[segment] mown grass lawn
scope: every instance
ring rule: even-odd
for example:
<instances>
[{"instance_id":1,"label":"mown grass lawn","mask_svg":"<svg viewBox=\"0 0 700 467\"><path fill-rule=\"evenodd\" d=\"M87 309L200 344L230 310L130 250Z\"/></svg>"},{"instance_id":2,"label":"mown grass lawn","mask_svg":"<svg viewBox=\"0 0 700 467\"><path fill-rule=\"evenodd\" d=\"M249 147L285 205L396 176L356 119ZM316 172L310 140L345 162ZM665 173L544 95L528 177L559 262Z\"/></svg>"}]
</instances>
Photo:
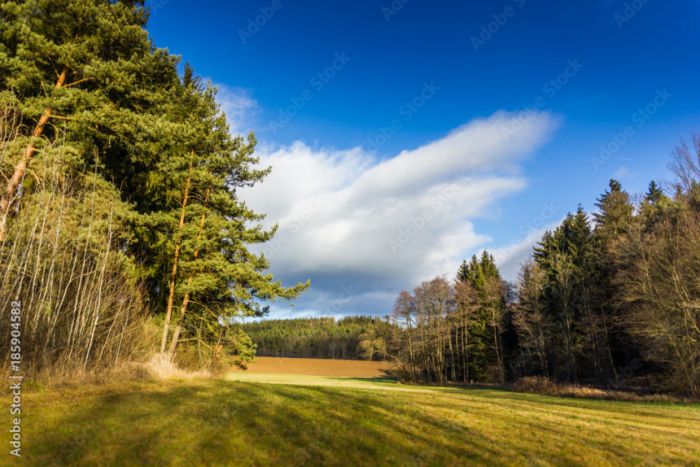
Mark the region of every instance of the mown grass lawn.
<instances>
[{"instance_id":1,"label":"mown grass lawn","mask_svg":"<svg viewBox=\"0 0 700 467\"><path fill-rule=\"evenodd\" d=\"M307 379L295 385L217 380L189 380L160 382L121 382L107 385L26 391L23 397L23 462L32 465L404 465L508 464L563 465L675 464L700 465L700 406L568 399L494 390L425 388L397 385L359 382L352 387L314 386ZM3 454L1 464L10 458Z\"/></svg>"}]
</instances>

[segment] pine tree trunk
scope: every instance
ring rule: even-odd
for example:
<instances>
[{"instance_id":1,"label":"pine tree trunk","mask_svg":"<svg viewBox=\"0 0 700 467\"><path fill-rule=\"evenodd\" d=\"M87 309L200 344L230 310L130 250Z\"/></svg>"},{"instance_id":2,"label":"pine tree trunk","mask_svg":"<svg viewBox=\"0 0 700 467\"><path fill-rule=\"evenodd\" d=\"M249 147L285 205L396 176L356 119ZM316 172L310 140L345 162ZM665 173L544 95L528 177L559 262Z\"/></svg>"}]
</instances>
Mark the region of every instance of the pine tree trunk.
<instances>
[{"instance_id":1,"label":"pine tree trunk","mask_svg":"<svg viewBox=\"0 0 700 467\"><path fill-rule=\"evenodd\" d=\"M181 246L181 240L177 238L173 256L173 260L168 287L169 291L166 309L166 315L164 324L160 349L161 353L165 352L167 344L168 334L173 308L178 266L179 262ZM186 209L189 198L189 193L191 186L192 160L194 153L192 151L190 159L187 178L185 184L178 228L178 232L184 228Z\"/></svg>"},{"instance_id":2,"label":"pine tree trunk","mask_svg":"<svg viewBox=\"0 0 700 467\"><path fill-rule=\"evenodd\" d=\"M41 116L32 133L32 137L27 146L22 157L15 167L13 174L7 184L5 191L0 199L0 237L0 242L4 242L6 235L7 220L14 200L15 194L25 174L30 161L33 156L36 149L34 143L34 139L39 137L43 134L44 128L51 116L52 112L51 108L47 108ZM62 88L65 82L67 74L67 68L64 67L56 82L54 90Z\"/></svg>"},{"instance_id":3,"label":"pine tree trunk","mask_svg":"<svg viewBox=\"0 0 700 467\"><path fill-rule=\"evenodd\" d=\"M172 337L169 353L171 360L174 356L177 348L179 337L181 333L183 319L187 312L188 306L190 302L190 291L186 292L181 306L177 324ZM196 241L197 246L193 254L195 260L199 257L202 237L206 218L206 214L204 212L200 219L199 229ZM187 285L190 287L193 281L193 276L189 276L187 280ZM204 201L205 205L207 203L209 196L209 191L207 190Z\"/></svg>"}]
</instances>

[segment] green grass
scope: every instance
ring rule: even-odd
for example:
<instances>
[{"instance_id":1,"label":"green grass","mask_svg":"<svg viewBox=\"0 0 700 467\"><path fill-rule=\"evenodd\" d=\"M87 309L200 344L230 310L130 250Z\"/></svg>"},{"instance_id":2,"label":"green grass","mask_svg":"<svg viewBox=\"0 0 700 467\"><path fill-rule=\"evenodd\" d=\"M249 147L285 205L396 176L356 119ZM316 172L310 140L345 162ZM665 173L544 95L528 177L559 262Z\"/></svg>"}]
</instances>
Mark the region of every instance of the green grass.
<instances>
[{"instance_id":1,"label":"green grass","mask_svg":"<svg viewBox=\"0 0 700 467\"><path fill-rule=\"evenodd\" d=\"M570 399L483 389L428 388L381 381L237 373L229 378L247 381L217 380L117 383L107 385L26 391L23 397L24 463L38 465L331 465L506 464L565 465L672 464L700 465L700 406ZM0 464L10 457L1 455Z\"/></svg>"}]
</instances>

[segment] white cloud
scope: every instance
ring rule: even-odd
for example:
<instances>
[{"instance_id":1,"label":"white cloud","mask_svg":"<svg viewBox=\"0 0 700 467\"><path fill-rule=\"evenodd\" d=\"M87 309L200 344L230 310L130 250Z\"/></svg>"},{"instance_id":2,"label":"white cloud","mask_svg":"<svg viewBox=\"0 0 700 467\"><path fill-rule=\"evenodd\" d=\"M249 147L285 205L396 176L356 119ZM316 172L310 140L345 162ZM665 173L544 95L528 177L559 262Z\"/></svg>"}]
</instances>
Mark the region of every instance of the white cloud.
<instances>
[{"instance_id":1,"label":"white cloud","mask_svg":"<svg viewBox=\"0 0 700 467\"><path fill-rule=\"evenodd\" d=\"M473 220L487 213L498 200L523 189L527 181L520 175L519 162L545 143L558 121L547 113L500 113L485 119L478 119L453 131L446 136L416 149L404 151L389 159L379 160L361 148L345 150L316 150L301 142L261 153L261 164L273 166L272 174L263 183L241 193L251 207L268 215L267 222L280 225L277 237L262 248L271 261L273 274L287 281L312 279L312 290L297 302L297 309L326 314L357 312L387 313L389 309L367 310L367 306L388 307L398 292L432 276L453 272L465 255L488 243L490 238L475 231ZM353 294L342 292L351 286ZM342 299L343 310L336 305Z\"/></svg>"},{"instance_id":2,"label":"white cloud","mask_svg":"<svg viewBox=\"0 0 700 467\"><path fill-rule=\"evenodd\" d=\"M216 84L217 92L216 99L222 110L226 115L230 128L231 134L241 134L245 135L252 130L252 122L254 114L258 111L258 104L251 96L250 92L242 88L235 87L231 87L221 84Z\"/></svg>"}]
</instances>

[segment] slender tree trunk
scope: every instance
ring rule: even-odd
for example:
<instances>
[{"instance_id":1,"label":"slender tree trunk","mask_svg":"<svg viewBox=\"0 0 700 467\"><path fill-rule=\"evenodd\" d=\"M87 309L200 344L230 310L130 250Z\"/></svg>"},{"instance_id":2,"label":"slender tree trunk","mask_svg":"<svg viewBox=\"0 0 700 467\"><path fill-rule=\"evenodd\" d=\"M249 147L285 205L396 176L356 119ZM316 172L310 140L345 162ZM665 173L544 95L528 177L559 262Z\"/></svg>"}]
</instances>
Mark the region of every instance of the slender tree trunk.
<instances>
[{"instance_id":1,"label":"slender tree trunk","mask_svg":"<svg viewBox=\"0 0 700 467\"><path fill-rule=\"evenodd\" d=\"M546 341L543 329L541 324L538 324L539 329L537 347L536 346L538 356L540 361L541 368L544 374L549 377L548 362L546 351Z\"/></svg>"},{"instance_id":2,"label":"slender tree trunk","mask_svg":"<svg viewBox=\"0 0 700 467\"><path fill-rule=\"evenodd\" d=\"M425 329L426 325L425 322L425 318L417 318L417 326L420 332L421 355L423 362L423 366L429 383L431 367L430 362L430 354L428 345L428 341L426 338Z\"/></svg>"},{"instance_id":3,"label":"slender tree trunk","mask_svg":"<svg viewBox=\"0 0 700 467\"><path fill-rule=\"evenodd\" d=\"M503 383L504 379L504 366L499 336L499 332L496 320L495 312L495 308L491 310L492 316L492 327L494 335L494 343L496 354L497 359L499 383Z\"/></svg>"},{"instance_id":4,"label":"slender tree trunk","mask_svg":"<svg viewBox=\"0 0 700 467\"><path fill-rule=\"evenodd\" d=\"M413 381L417 383L416 367L415 363L413 345L411 319L409 314L406 318L407 324L407 329L409 345L409 356L412 374Z\"/></svg>"},{"instance_id":5,"label":"slender tree trunk","mask_svg":"<svg viewBox=\"0 0 700 467\"><path fill-rule=\"evenodd\" d=\"M607 357L609 362L613 377L616 381L619 378L612 353L612 349L611 345L610 334L608 323L607 313L603 309L603 316L604 336L606 349L607 353Z\"/></svg>"},{"instance_id":6,"label":"slender tree trunk","mask_svg":"<svg viewBox=\"0 0 700 467\"><path fill-rule=\"evenodd\" d=\"M165 352L167 344L168 334L173 309L176 280L181 248L181 239L177 239L173 256L173 261L168 286L169 290L166 311L166 315L164 324L160 349L161 353ZM192 151L190 159L187 178L185 184L178 228L178 232L184 228L186 209L189 198L189 193L191 186L192 160L194 156L194 151Z\"/></svg>"},{"instance_id":7,"label":"slender tree trunk","mask_svg":"<svg viewBox=\"0 0 700 467\"><path fill-rule=\"evenodd\" d=\"M179 337L181 332L183 319L187 312L188 306L190 302L190 293L189 291L185 293L181 306L177 324L172 337L170 348L170 359L174 357L177 348ZM193 254L195 260L199 257L202 237L206 219L206 212L201 215L196 243L196 247ZM187 285L191 286L194 277L190 275L187 280ZM204 202L206 206L209 196L209 192L207 189Z\"/></svg>"},{"instance_id":8,"label":"slender tree trunk","mask_svg":"<svg viewBox=\"0 0 700 467\"><path fill-rule=\"evenodd\" d=\"M5 191L0 199L0 242L4 242L6 235L7 220L15 197L16 192L25 174L30 161L33 156L36 149L34 139L40 137L43 133L45 125L49 120L52 114L52 108L46 108L36 125L32 133L32 137L26 147L22 157L15 167L13 174L6 186ZM64 67L57 80L55 85L55 89L59 89L63 87L67 76L67 68Z\"/></svg>"},{"instance_id":9,"label":"slender tree trunk","mask_svg":"<svg viewBox=\"0 0 700 467\"><path fill-rule=\"evenodd\" d=\"M461 314L461 353L463 362L463 383L469 383L468 375L468 334L469 331L468 326L468 320L466 316L464 316L465 311L463 310Z\"/></svg>"},{"instance_id":10,"label":"slender tree trunk","mask_svg":"<svg viewBox=\"0 0 700 467\"><path fill-rule=\"evenodd\" d=\"M571 323L568 315L565 321L566 331L566 341L567 363L567 373L569 381L572 382L575 380L575 369L573 353L572 344Z\"/></svg>"},{"instance_id":11,"label":"slender tree trunk","mask_svg":"<svg viewBox=\"0 0 700 467\"><path fill-rule=\"evenodd\" d=\"M465 324L464 335L465 369L465 381L469 383L469 367L470 363L469 358L469 319L467 319Z\"/></svg>"},{"instance_id":12,"label":"slender tree trunk","mask_svg":"<svg viewBox=\"0 0 700 467\"><path fill-rule=\"evenodd\" d=\"M456 341L453 347L453 332L454 328L452 324L453 320L448 316L445 317L445 322L447 330L448 346L448 350L450 354L451 375L452 381L457 381L456 372L455 357ZM456 333L455 335L455 341L456 339Z\"/></svg>"}]
</instances>

